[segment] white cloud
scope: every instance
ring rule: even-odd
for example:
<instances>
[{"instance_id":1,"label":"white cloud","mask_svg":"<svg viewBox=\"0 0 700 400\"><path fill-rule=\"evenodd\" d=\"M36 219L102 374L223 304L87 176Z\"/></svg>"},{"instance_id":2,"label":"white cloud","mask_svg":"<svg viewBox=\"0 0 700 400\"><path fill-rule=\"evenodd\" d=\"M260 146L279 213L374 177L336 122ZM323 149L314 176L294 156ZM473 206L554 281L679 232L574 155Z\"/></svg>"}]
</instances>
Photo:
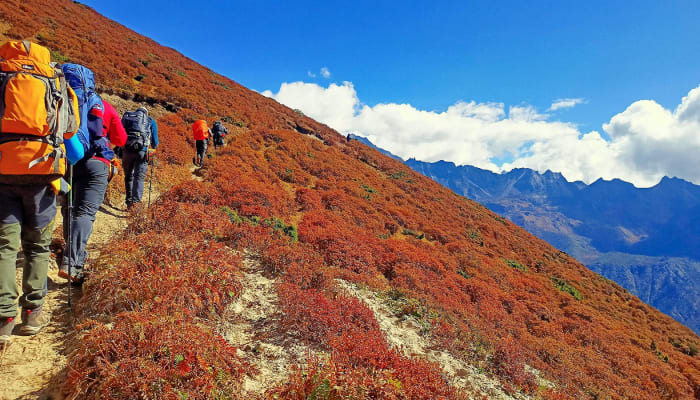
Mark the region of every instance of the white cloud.
<instances>
[{"instance_id":1,"label":"white cloud","mask_svg":"<svg viewBox=\"0 0 700 400\"><path fill-rule=\"evenodd\" d=\"M700 184L700 108L700 87L692 89L673 112L650 100L637 101L602 126L611 140L605 140L598 131L580 132L576 124L549 120L547 115L528 105L509 106L507 114L504 103L458 102L441 112L421 110L409 104L388 103L371 106L362 104L351 82L332 84L325 88L308 82L283 83L277 93L266 90L263 94L291 107L300 109L306 114L344 133L354 133L367 137L377 145L405 158L413 157L427 161L446 160L498 171L524 166L543 172L548 169L560 172L570 180L582 180L589 183L599 178L609 179L620 178L641 187L654 186L664 175L680 177ZM493 159L513 159L498 166Z\"/></svg>"},{"instance_id":2,"label":"white cloud","mask_svg":"<svg viewBox=\"0 0 700 400\"><path fill-rule=\"evenodd\" d=\"M315 76L317 75L311 72L312 71L307 71L307 73L308 77L313 78L317 77Z\"/></svg>"},{"instance_id":3,"label":"white cloud","mask_svg":"<svg viewBox=\"0 0 700 400\"><path fill-rule=\"evenodd\" d=\"M320 70L320 74L325 78L327 79L330 78L331 74L328 68L326 67L322 67Z\"/></svg>"},{"instance_id":4,"label":"white cloud","mask_svg":"<svg viewBox=\"0 0 700 400\"><path fill-rule=\"evenodd\" d=\"M268 90L261 94L273 98L279 102L294 108L299 109L307 115L336 129L342 131L347 127L352 125L359 103L354 87L351 82L345 82L341 85L331 84L326 88L310 83L295 82L291 83L283 83L278 92L274 94Z\"/></svg>"},{"instance_id":5,"label":"white cloud","mask_svg":"<svg viewBox=\"0 0 700 400\"><path fill-rule=\"evenodd\" d=\"M546 114L539 114L535 108L531 106L527 105L525 106L511 106L509 110L509 119L513 120L530 122L539 121L544 121L550 116Z\"/></svg>"},{"instance_id":6,"label":"white cloud","mask_svg":"<svg viewBox=\"0 0 700 400\"><path fill-rule=\"evenodd\" d=\"M584 98L567 98L565 99L558 99L553 102L548 111L555 111L561 109L571 108L579 104L584 104L585 102Z\"/></svg>"},{"instance_id":7,"label":"white cloud","mask_svg":"<svg viewBox=\"0 0 700 400\"><path fill-rule=\"evenodd\" d=\"M448 108L448 113L461 115L465 117L470 117L480 119L489 122L493 122L499 120L505 115L504 110L504 103L477 103L473 101L468 103L461 101L453 105Z\"/></svg>"}]
</instances>

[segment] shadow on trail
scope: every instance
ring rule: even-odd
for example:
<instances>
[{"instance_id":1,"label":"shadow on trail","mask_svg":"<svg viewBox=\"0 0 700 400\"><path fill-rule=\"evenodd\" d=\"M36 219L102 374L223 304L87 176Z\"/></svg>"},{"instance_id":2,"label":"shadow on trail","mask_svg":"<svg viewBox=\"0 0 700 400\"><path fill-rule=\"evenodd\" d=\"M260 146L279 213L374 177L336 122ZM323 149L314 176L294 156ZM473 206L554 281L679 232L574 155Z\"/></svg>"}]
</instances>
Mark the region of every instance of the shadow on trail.
<instances>
[{"instance_id":1,"label":"shadow on trail","mask_svg":"<svg viewBox=\"0 0 700 400\"><path fill-rule=\"evenodd\" d=\"M119 214L116 212L122 212L121 210L111 207L109 208L112 208L117 211L108 210L105 206L105 204L102 204L98 210L98 211L113 217L117 218L124 219L128 218L128 215Z\"/></svg>"}]
</instances>

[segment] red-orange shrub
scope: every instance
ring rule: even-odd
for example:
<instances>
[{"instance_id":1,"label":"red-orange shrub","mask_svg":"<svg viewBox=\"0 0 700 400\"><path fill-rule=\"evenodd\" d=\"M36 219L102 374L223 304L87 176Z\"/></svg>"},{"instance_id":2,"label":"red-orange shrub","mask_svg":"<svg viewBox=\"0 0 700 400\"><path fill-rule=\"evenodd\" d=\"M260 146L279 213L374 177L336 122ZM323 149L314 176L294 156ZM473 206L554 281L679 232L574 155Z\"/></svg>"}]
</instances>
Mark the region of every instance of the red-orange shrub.
<instances>
[{"instance_id":1,"label":"red-orange shrub","mask_svg":"<svg viewBox=\"0 0 700 400\"><path fill-rule=\"evenodd\" d=\"M116 316L111 326L94 323L88 324L89 331L83 335L80 347L68 358L69 374L63 387L68 396L89 399L121 398L126 399L146 398L163 399L198 398L238 398L244 374L254 372L219 335L190 321L183 315L139 313L124 313Z\"/></svg>"}]
</instances>

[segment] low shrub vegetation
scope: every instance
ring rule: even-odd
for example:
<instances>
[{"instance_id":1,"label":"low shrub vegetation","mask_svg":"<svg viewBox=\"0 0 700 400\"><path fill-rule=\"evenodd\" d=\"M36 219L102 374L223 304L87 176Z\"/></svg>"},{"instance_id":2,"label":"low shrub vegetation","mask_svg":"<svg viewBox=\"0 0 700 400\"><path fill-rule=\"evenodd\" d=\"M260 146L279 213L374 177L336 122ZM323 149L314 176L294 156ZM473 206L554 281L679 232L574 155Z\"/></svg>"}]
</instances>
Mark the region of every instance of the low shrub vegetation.
<instances>
[{"instance_id":1,"label":"low shrub vegetation","mask_svg":"<svg viewBox=\"0 0 700 400\"><path fill-rule=\"evenodd\" d=\"M101 86L117 96L164 108L168 112L158 118L160 142L155 183L161 199L142 215L133 217L127 231L96 260L79 306L83 334L68 361L69 378L64 388L68 398L226 399L238 397L245 373L255 373L215 331L225 308L240 295L241 254L252 254L277 281L282 315L280 322L300 340L328 355L292 366L290 378L268 391L268 398L454 399L468 397L454 391L437 365L406 356L387 344L370 310L358 300L343 296L333 283L342 278L376 291L399 290L408 301L405 312L429 310L430 331L425 333L437 349L483 368L511 391L548 399L593 399L616 398L653 399L698 398L700 383L700 360L690 355L700 344L695 335L569 257L470 200L458 196L400 163L354 140L349 142L330 128L194 63L189 59L71 2L24 0L19 7L6 7L0 17L9 27L6 37L29 38L41 33L43 43L71 61L86 64L96 72ZM236 124L227 145L197 175L203 182L191 180L192 139L190 125L195 118L220 119L227 117ZM556 385L546 389L534 384L528 365ZM577 301L575 290L584 291L586 300ZM668 338L677 338L682 345L676 349ZM147 68L148 78L133 81ZM469 279L459 277L468 264ZM146 53L155 62L140 63ZM648 350L653 339L658 349Z\"/></svg>"},{"instance_id":2,"label":"low shrub vegetation","mask_svg":"<svg viewBox=\"0 0 700 400\"><path fill-rule=\"evenodd\" d=\"M583 296L575 287L571 285L565 280L558 277L552 277L551 279L557 289L563 292L568 293L577 300L582 300Z\"/></svg>"}]
</instances>

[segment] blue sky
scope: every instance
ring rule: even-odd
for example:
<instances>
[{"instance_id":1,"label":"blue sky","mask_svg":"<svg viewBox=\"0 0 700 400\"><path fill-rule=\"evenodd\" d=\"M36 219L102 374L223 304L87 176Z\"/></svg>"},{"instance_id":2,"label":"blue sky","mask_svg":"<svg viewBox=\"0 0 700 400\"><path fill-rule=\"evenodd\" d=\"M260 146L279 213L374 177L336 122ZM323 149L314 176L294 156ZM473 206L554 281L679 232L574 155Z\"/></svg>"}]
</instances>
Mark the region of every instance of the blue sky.
<instances>
[{"instance_id":1,"label":"blue sky","mask_svg":"<svg viewBox=\"0 0 700 400\"><path fill-rule=\"evenodd\" d=\"M652 99L667 110L674 110L689 92L700 84L700 1L504 1L494 5L485 1L294 1L209 1L185 2L124 0L119 2L81 0L101 13L253 89L279 91L281 83L305 81L327 88L330 83L351 82L361 104L372 106L382 103L409 104L419 110L443 112L459 102L504 103L506 112L512 106L531 106L541 113L548 113L547 121L575 124L582 134L596 129L604 139L611 139L602 126L637 100ZM547 112L553 100L567 98L584 99L576 106ZM327 80L320 73L323 66L332 73Z\"/></svg>"},{"instance_id":2,"label":"blue sky","mask_svg":"<svg viewBox=\"0 0 700 400\"><path fill-rule=\"evenodd\" d=\"M173 2L161 0L108 2L92 0L84 2L105 15L182 53L248 87L258 90L275 89L283 82L310 80L306 71L318 72L323 65L330 69L334 81L352 81L364 103L408 102L422 109L434 110L443 109L458 100L494 101L515 104L523 102L545 108L556 98L585 98L589 103L567 111L566 119L597 129L615 113L635 100L650 98L669 108L700 81L700 1L509 1L496 6L484 1L352 1L219 1Z\"/></svg>"}]
</instances>

